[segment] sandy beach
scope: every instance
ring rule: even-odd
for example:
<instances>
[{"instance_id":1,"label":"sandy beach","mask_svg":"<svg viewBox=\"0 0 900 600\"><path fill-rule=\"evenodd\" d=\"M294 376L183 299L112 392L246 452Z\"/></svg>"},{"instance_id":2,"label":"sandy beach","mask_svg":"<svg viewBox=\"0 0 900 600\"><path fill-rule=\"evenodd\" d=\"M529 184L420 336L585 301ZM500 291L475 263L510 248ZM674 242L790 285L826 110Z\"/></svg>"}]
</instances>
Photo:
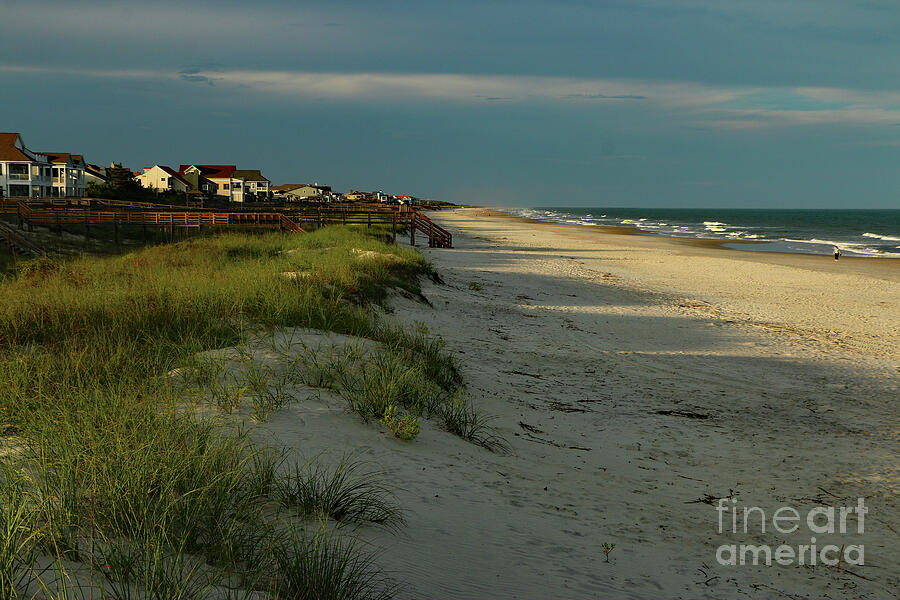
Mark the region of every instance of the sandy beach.
<instances>
[{"instance_id":1,"label":"sandy beach","mask_svg":"<svg viewBox=\"0 0 900 600\"><path fill-rule=\"evenodd\" d=\"M895 598L900 581L898 530L898 401L900 397L900 262L738 252L675 240L606 232L596 228L531 223L481 209L461 209L431 214L454 234L454 250L424 249L444 283L424 283L426 303L398 296L392 301L393 317L406 324L421 323L447 341L447 350L457 357L476 403L510 445L509 453L493 453L453 436L424 421L419 439L405 444L347 414L344 402L325 393L286 408L257 432L269 442L336 460L349 447L388 471L409 524L399 535L365 528L360 537L380 551L378 563L406 584L403 598ZM818 535L817 547L864 545L864 563L723 565L716 558L721 545L805 545ZM771 514L785 506L804 516L814 507L854 507L863 497L868 514L848 514L846 533L815 534L804 520L793 534L772 530ZM732 531L729 515L720 534L717 508L722 502L735 507L758 507L746 530ZM759 511L770 517L762 533Z\"/></svg>"}]
</instances>

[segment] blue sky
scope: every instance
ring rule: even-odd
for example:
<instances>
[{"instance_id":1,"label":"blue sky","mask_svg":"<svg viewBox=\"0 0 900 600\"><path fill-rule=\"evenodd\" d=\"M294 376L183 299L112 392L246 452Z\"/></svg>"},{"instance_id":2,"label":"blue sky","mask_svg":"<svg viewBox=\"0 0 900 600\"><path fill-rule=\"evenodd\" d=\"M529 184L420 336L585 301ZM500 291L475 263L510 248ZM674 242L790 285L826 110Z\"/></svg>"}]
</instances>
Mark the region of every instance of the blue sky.
<instances>
[{"instance_id":1,"label":"blue sky","mask_svg":"<svg viewBox=\"0 0 900 600\"><path fill-rule=\"evenodd\" d=\"M260 169L275 183L319 181L344 191L354 187L475 204L689 207L900 208L900 13L897 0L724 0L494 1L166 2L0 0L0 131L19 131L34 150L81 152L93 163L120 161L135 169L154 164L225 163Z\"/></svg>"}]
</instances>

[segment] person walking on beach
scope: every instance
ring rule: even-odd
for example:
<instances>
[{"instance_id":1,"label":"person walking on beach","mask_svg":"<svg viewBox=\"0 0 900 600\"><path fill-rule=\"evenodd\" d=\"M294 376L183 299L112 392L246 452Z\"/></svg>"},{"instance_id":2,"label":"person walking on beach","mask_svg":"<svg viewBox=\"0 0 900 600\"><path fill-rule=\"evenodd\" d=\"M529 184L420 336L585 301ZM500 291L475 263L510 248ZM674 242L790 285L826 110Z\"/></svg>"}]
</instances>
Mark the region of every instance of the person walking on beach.
<instances>
[{"instance_id":1,"label":"person walking on beach","mask_svg":"<svg viewBox=\"0 0 900 600\"><path fill-rule=\"evenodd\" d=\"M833 248L834 260L838 261L841 255L841 251L837 245L836 244Z\"/></svg>"}]
</instances>

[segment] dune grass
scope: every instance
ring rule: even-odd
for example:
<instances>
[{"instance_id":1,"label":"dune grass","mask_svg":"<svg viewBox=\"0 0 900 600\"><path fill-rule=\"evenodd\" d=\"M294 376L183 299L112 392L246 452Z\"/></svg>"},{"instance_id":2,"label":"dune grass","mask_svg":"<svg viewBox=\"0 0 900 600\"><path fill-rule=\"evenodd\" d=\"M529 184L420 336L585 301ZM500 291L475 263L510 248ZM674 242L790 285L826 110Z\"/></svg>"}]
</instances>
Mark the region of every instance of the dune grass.
<instances>
[{"instance_id":1,"label":"dune grass","mask_svg":"<svg viewBox=\"0 0 900 600\"><path fill-rule=\"evenodd\" d=\"M435 398L451 398L462 386L457 368L432 336L385 324L370 307L384 302L391 288L418 295L418 279L431 269L419 253L383 243L362 229L330 227L310 235L238 234L209 235L118 256L36 260L16 263L16 275L0 283L0 440L11 446L0 457L0 597L62 597L84 585L113 597L203 597L218 586L226 572L244 587L269 592L271 597L389 597L391 587L355 543L332 537L301 537L283 511L300 508L303 515L343 522L399 525L403 519L377 475L349 461L331 473L313 465L285 473L285 456L253 445L246 436L184 412L184 392L168 374L176 369L190 370L198 386L212 392L221 408L233 408L248 393L259 419L291 400L273 375L261 370L214 390L221 368L195 359L204 350L239 344L249 336L275 327L298 326L378 340L388 350L372 359L379 368L362 379L344 372L344 391L372 418L398 402L418 414L425 408L441 416ZM427 382L428 397L410 382L413 376ZM47 559L56 577L53 590L47 579Z\"/></svg>"},{"instance_id":2,"label":"dune grass","mask_svg":"<svg viewBox=\"0 0 900 600\"><path fill-rule=\"evenodd\" d=\"M305 515L332 519L340 523L374 523L389 528L395 528L403 524L402 512L393 500L393 492L384 485L385 474L377 470L372 470L358 459L346 455L335 468L329 469L315 459L304 464L296 464L292 472L279 480L276 495L284 506L297 508Z\"/></svg>"}]
</instances>

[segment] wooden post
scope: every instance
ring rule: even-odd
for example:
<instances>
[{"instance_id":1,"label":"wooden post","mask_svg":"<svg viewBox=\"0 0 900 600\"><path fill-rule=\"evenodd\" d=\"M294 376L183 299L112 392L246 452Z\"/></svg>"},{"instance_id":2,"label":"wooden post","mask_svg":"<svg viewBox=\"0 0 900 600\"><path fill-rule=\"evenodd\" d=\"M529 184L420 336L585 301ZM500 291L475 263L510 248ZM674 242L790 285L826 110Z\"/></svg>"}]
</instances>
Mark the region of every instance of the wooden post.
<instances>
[{"instance_id":1,"label":"wooden post","mask_svg":"<svg viewBox=\"0 0 900 600\"><path fill-rule=\"evenodd\" d=\"M371 226L371 212L367 212L367 228L370 228Z\"/></svg>"},{"instance_id":2,"label":"wooden post","mask_svg":"<svg viewBox=\"0 0 900 600\"><path fill-rule=\"evenodd\" d=\"M396 244L396 213L392 212L392 243Z\"/></svg>"},{"instance_id":3,"label":"wooden post","mask_svg":"<svg viewBox=\"0 0 900 600\"><path fill-rule=\"evenodd\" d=\"M115 211L113 213L114 236L116 246L117 245L120 245L119 229Z\"/></svg>"},{"instance_id":4,"label":"wooden post","mask_svg":"<svg viewBox=\"0 0 900 600\"><path fill-rule=\"evenodd\" d=\"M346 210L344 209L341 210L342 218L342 225L346 225Z\"/></svg>"},{"instance_id":5,"label":"wooden post","mask_svg":"<svg viewBox=\"0 0 900 600\"><path fill-rule=\"evenodd\" d=\"M429 247L435 247L434 238L434 233L433 222L429 222Z\"/></svg>"},{"instance_id":6,"label":"wooden post","mask_svg":"<svg viewBox=\"0 0 900 600\"><path fill-rule=\"evenodd\" d=\"M409 213L410 217L409 219L410 239L410 245L414 247L415 245L415 217L414 213Z\"/></svg>"},{"instance_id":7,"label":"wooden post","mask_svg":"<svg viewBox=\"0 0 900 600\"><path fill-rule=\"evenodd\" d=\"M90 232L89 224L88 219L88 210L84 208L83 212L85 232L85 241L88 241Z\"/></svg>"}]
</instances>

